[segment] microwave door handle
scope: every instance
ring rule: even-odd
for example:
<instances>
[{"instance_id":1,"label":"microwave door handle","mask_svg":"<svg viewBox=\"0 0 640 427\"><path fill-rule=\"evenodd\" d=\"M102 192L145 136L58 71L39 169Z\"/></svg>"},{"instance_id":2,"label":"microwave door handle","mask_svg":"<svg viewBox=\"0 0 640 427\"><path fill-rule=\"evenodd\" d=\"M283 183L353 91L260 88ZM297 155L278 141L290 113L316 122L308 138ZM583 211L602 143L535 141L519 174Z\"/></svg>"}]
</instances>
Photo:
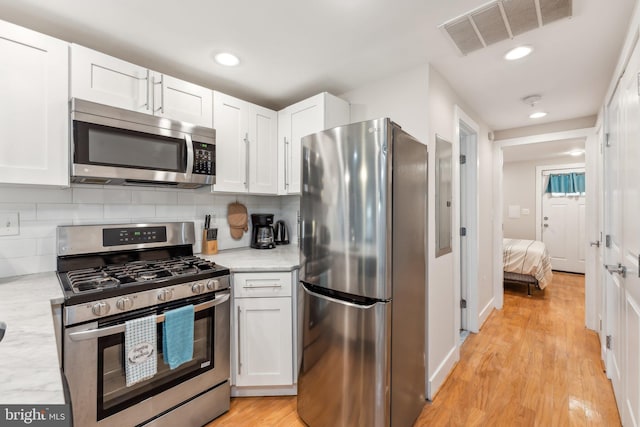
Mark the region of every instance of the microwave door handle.
<instances>
[{"instance_id":1,"label":"microwave door handle","mask_svg":"<svg viewBox=\"0 0 640 427\"><path fill-rule=\"evenodd\" d=\"M187 153L186 176L189 180L192 174L194 161L194 152L193 143L190 134L185 135L185 140Z\"/></svg>"},{"instance_id":2,"label":"microwave door handle","mask_svg":"<svg viewBox=\"0 0 640 427\"><path fill-rule=\"evenodd\" d=\"M108 327L76 332L69 334L69 338L73 341L81 341L94 339L106 336L113 335L125 332L125 323ZM221 304L227 302L230 297L230 293L224 293L209 301L199 304L194 307L194 312L198 312ZM164 314L161 314L156 317L156 323L162 323L165 319Z\"/></svg>"}]
</instances>

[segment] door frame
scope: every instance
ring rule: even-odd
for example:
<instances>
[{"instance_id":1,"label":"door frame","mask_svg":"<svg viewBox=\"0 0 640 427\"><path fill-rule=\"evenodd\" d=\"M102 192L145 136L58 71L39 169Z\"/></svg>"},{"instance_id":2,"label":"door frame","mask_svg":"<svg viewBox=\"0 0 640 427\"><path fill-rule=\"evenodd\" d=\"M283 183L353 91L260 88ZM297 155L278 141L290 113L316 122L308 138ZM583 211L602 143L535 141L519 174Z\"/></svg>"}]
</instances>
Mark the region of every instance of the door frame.
<instances>
[{"instance_id":1,"label":"door frame","mask_svg":"<svg viewBox=\"0 0 640 427\"><path fill-rule=\"evenodd\" d=\"M453 198L456 202L453 214L453 265L455 321L454 328L456 336L456 343L460 341L458 335L462 328L472 332L478 332L481 323L478 296L478 261L479 251L478 228L479 199L478 186L479 177L478 156L478 143L480 131L479 125L456 104L454 108L453 181ZM461 183L461 167L460 163L461 141L463 137L467 159L466 163L465 182ZM461 318L462 310L460 306L462 292L461 285L465 285L467 305L466 312L466 325L462 325ZM461 242L460 229L463 222L468 230L465 239L465 258L461 258ZM465 203L465 218L461 218L461 188L464 184L466 198ZM465 278L461 277L461 271L465 271Z\"/></svg>"},{"instance_id":2,"label":"door frame","mask_svg":"<svg viewBox=\"0 0 640 427\"><path fill-rule=\"evenodd\" d=\"M593 127L577 129L498 140L494 142L493 157L493 165L494 205L497 207L494 212L494 251L493 258L495 307L501 309L504 304L503 277L503 264L502 241L504 236L503 231L503 208L504 204L503 187L503 148L508 147L561 140L586 138L585 145L596 139L599 128ZM598 313L591 310L592 306L590 303L585 309L585 323L588 328L596 330L595 326ZM590 302L597 287L589 276L585 279L585 300ZM590 217L586 225L586 235L590 236L599 232L597 221ZM586 181L588 182L596 172L585 162Z\"/></svg>"}]
</instances>

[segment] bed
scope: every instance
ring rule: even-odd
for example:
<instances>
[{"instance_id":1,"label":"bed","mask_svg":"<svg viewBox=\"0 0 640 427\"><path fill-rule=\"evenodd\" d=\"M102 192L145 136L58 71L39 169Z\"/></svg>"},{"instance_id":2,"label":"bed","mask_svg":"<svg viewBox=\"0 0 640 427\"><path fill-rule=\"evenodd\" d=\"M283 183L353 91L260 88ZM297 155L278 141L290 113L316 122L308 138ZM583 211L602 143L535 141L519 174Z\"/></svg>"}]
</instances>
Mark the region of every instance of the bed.
<instances>
[{"instance_id":1,"label":"bed","mask_svg":"<svg viewBox=\"0 0 640 427\"><path fill-rule=\"evenodd\" d=\"M543 242L533 240L511 239L504 238L503 245L504 282L523 284L527 284L528 295L531 296L531 284L542 291L552 280L552 274L550 257Z\"/></svg>"}]
</instances>

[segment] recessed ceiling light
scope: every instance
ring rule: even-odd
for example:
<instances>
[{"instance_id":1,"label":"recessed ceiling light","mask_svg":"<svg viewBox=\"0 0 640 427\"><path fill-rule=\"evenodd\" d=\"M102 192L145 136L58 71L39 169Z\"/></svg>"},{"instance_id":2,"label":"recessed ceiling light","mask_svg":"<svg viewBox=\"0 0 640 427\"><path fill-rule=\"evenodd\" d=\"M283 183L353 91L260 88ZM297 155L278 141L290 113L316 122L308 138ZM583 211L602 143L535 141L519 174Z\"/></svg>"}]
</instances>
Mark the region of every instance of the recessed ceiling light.
<instances>
[{"instance_id":1,"label":"recessed ceiling light","mask_svg":"<svg viewBox=\"0 0 640 427\"><path fill-rule=\"evenodd\" d=\"M530 46L519 46L507 52L504 56L505 59L510 61L520 59L530 54L533 50L534 49Z\"/></svg>"},{"instance_id":2,"label":"recessed ceiling light","mask_svg":"<svg viewBox=\"0 0 640 427\"><path fill-rule=\"evenodd\" d=\"M534 119L545 117L547 114L546 112L538 111L540 112L535 112L529 115L529 118Z\"/></svg>"},{"instance_id":3,"label":"recessed ceiling light","mask_svg":"<svg viewBox=\"0 0 640 427\"><path fill-rule=\"evenodd\" d=\"M234 66L238 65L240 61L238 57L230 53L226 52L222 52L215 55L214 59L218 64L226 66Z\"/></svg>"}]
</instances>

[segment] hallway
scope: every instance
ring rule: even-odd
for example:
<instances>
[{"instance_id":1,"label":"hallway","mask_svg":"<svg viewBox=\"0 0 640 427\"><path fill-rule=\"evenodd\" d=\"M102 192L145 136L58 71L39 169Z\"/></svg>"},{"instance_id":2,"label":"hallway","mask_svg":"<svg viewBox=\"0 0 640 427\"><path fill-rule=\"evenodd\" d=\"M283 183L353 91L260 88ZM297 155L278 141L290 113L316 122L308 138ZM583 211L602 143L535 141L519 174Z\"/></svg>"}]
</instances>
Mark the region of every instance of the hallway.
<instances>
[{"instance_id":1,"label":"hallway","mask_svg":"<svg viewBox=\"0 0 640 427\"><path fill-rule=\"evenodd\" d=\"M599 355L599 343L596 333L584 328L584 276L554 272L553 282L543 291L533 291L532 298L526 297L526 286L508 285L505 290L504 309L492 313L479 334L473 334L467 338L461 349L461 359L431 404L427 402L415 426L565 426L570 425L617 426L620 422L611 386L605 375ZM295 397L270 397L266 398L232 398L231 411L207 426L304 426L295 411Z\"/></svg>"}]
</instances>

